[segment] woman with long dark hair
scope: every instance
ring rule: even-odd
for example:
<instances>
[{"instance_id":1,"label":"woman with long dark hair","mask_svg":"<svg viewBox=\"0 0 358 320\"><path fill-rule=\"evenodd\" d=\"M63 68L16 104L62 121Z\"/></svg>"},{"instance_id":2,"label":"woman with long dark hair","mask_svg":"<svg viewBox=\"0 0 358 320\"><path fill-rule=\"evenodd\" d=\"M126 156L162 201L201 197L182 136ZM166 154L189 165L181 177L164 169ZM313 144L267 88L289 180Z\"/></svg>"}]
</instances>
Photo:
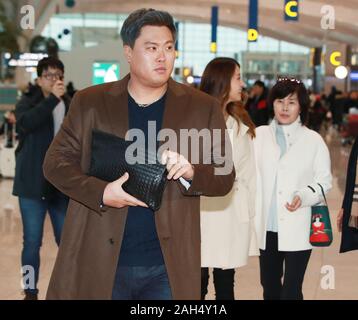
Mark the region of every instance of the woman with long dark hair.
<instances>
[{"instance_id":1,"label":"woman with long dark hair","mask_svg":"<svg viewBox=\"0 0 358 320\"><path fill-rule=\"evenodd\" d=\"M255 136L255 127L244 107L243 98L243 90L244 84L241 78L239 62L230 58L216 58L207 65L203 74L200 87L201 90L219 99L227 127L231 131L230 135L233 149L233 157L236 173L236 178L232 190L225 197L201 197L201 247L202 257L201 261L202 269L202 299L204 299L207 292L209 276L209 268L213 268L214 283L217 300L234 300L234 282L235 268L246 265L249 255L251 239L256 240L253 220L255 209L255 195L256 189L255 164L253 148L253 140ZM255 251L255 240L251 245L253 253L258 254L257 249Z\"/></svg>"}]
</instances>

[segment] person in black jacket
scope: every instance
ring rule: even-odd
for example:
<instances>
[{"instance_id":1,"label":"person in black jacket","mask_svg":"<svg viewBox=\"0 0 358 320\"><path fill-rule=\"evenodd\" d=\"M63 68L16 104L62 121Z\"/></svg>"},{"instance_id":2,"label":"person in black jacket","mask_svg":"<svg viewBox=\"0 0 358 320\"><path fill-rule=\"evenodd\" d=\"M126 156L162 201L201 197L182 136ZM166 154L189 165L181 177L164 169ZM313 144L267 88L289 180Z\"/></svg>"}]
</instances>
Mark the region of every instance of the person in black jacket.
<instances>
[{"instance_id":1,"label":"person in black jacket","mask_svg":"<svg viewBox=\"0 0 358 320\"><path fill-rule=\"evenodd\" d=\"M267 101L268 92L263 81L257 80L251 89L248 101L247 100L246 107L248 112L256 127L263 125L267 125L269 120L269 112L268 108Z\"/></svg>"},{"instance_id":2,"label":"person in black jacket","mask_svg":"<svg viewBox=\"0 0 358 320\"><path fill-rule=\"evenodd\" d=\"M337 220L338 229L342 234L340 250L341 253L354 250L358 250L358 172L357 167L358 145L358 139L356 136L351 152L348 164L347 177L345 192L341 210L338 215Z\"/></svg>"},{"instance_id":3,"label":"person in black jacket","mask_svg":"<svg viewBox=\"0 0 358 320\"><path fill-rule=\"evenodd\" d=\"M53 187L44 177L42 168L45 155L54 137L59 130L69 106L69 98L65 94L65 88L63 80L64 74L64 64L56 58L49 57L39 61L37 68L38 79L36 88L32 89L29 93L24 95L16 105L15 112L19 143L15 152L16 158L16 165L13 192L14 195L19 197L19 203L23 226L24 238L22 254L22 266L25 300L36 300L38 292L37 285L39 276L40 254L40 248L42 243L43 227L47 211L49 212L55 236L56 243L59 245L61 233L69 199Z\"/></svg>"},{"instance_id":4,"label":"person in black jacket","mask_svg":"<svg viewBox=\"0 0 358 320\"><path fill-rule=\"evenodd\" d=\"M3 124L0 127L0 135L5 134L5 142L4 144L5 148L11 148L13 147L14 139L14 128L16 121L15 115L14 111L7 111L4 115L4 120Z\"/></svg>"}]
</instances>

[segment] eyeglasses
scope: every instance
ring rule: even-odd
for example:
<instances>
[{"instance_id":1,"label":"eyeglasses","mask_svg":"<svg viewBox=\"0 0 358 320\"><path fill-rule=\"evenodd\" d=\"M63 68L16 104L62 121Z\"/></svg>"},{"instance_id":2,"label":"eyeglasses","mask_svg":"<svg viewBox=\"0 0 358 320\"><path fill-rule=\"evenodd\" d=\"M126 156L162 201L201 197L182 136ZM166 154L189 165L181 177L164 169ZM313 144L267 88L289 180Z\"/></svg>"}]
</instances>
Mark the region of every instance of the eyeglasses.
<instances>
[{"instance_id":1,"label":"eyeglasses","mask_svg":"<svg viewBox=\"0 0 358 320\"><path fill-rule=\"evenodd\" d=\"M46 73L41 76L48 80L53 81L59 80L63 80L64 77L63 74L59 73Z\"/></svg>"},{"instance_id":2,"label":"eyeglasses","mask_svg":"<svg viewBox=\"0 0 358 320\"><path fill-rule=\"evenodd\" d=\"M294 82L298 84L302 84L302 81L294 78L289 78L283 77L285 78L279 78L278 77L277 82L289 81Z\"/></svg>"}]
</instances>

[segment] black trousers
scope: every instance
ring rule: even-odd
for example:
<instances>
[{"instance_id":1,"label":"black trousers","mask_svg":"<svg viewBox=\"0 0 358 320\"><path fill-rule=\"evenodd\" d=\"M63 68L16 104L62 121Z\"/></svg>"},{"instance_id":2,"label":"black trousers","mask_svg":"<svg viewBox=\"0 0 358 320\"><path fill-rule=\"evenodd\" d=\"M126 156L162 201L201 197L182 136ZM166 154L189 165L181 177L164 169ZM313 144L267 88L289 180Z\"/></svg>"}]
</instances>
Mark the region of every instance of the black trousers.
<instances>
[{"instance_id":1,"label":"black trousers","mask_svg":"<svg viewBox=\"0 0 358 320\"><path fill-rule=\"evenodd\" d=\"M266 245L266 250L260 250L260 268L261 284L263 288L263 294L264 300L303 300L302 287L305 273L311 254L311 250L288 252L278 251L278 235L274 232L267 232ZM282 278L284 275L283 281L282 283Z\"/></svg>"},{"instance_id":2,"label":"black trousers","mask_svg":"<svg viewBox=\"0 0 358 320\"><path fill-rule=\"evenodd\" d=\"M234 281L235 269L224 269L214 268L213 272L213 276L216 298L216 300L235 300L234 295ZM201 268L201 300L205 300L205 297L208 292L207 288L209 280L209 268Z\"/></svg>"}]
</instances>

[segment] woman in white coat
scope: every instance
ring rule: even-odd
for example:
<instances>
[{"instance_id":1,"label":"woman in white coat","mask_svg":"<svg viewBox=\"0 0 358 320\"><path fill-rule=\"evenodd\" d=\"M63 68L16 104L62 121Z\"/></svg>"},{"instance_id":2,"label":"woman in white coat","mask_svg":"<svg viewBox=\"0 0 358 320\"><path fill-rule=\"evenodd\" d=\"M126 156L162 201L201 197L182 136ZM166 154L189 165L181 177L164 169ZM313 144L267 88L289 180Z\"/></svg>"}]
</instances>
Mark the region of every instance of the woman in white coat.
<instances>
[{"instance_id":1,"label":"woman in white coat","mask_svg":"<svg viewBox=\"0 0 358 320\"><path fill-rule=\"evenodd\" d=\"M255 239L253 218L255 211L255 164L252 141L255 136L255 127L244 107L242 101L242 89L244 85L240 75L240 65L232 58L216 58L207 65L202 77L200 89L209 94L216 97L221 101L222 109L230 135L233 149L233 157L236 174L236 179L230 193L223 197L201 197L201 254L202 276L202 300L206 296L209 276L209 268L213 268L214 283L217 300L234 300L234 280L235 268L247 265L251 238ZM258 248L254 251L258 255Z\"/></svg>"},{"instance_id":2,"label":"woman in white coat","mask_svg":"<svg viewBox=\"0 0 358 320\"><path fill-rule=\"evenodd\" d=\"M320 184L326 193L330 189L332 180L329 151L321 136L304 125L310 101L305 87L300 80L283 78L279 80L272 89L269 96L268 107L273 107L274 118L270 125L258 127L256 131L256 138L254 142L257 168L257 194L255 223L260 249L260 273L264 299L271 300L282 299L303 300L302 286L312 247L309 242L310 234L311 207L323 201Z\"/></svg>"}]
</instances>

